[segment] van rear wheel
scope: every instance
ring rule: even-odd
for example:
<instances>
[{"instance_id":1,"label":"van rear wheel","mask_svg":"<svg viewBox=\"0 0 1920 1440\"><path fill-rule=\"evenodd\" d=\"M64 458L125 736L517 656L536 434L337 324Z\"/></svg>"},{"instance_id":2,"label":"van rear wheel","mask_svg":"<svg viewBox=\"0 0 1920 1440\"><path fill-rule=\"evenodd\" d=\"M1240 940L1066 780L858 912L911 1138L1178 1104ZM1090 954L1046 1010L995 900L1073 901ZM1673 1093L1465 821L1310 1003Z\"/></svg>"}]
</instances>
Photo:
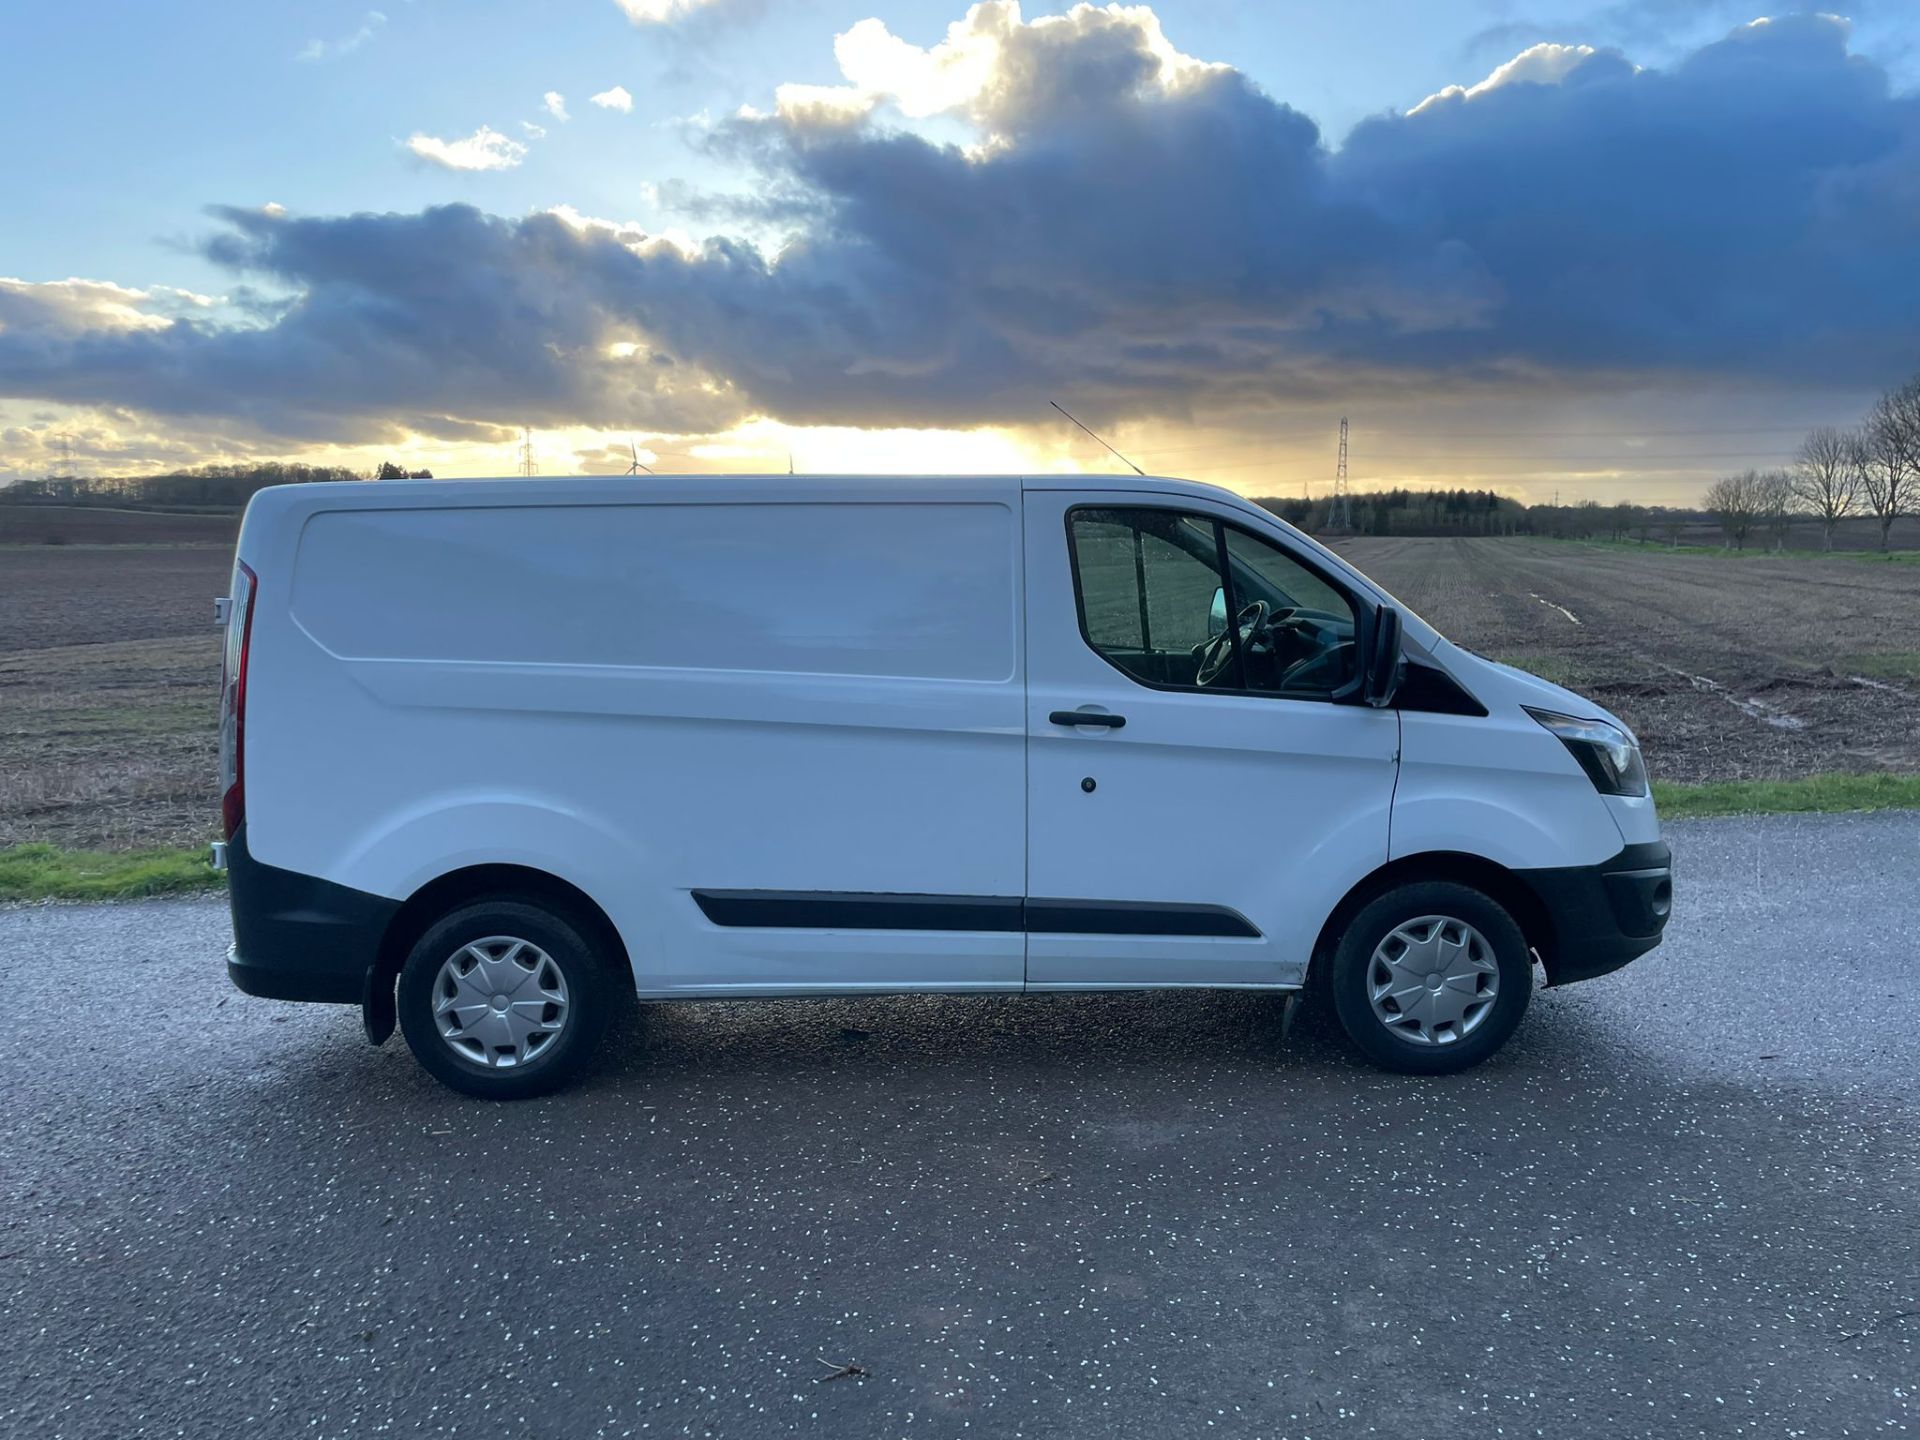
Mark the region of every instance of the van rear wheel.
<instances>
[{"instance_id":1,"label":"van rear wheel","mask_svg":"<svg viewBox=\"0 0 1920 1440\"><path fill-rule=\"evenodd\" d=\"M1409 1074L1443 1074L1468 1069L1498 1050L1516 1029L1529 1003L1533 982L1532 956L1519 926L1502 906L1479 890L1453 882L1429 881L1401 885L1373 899L1354 916L1334 952L1329 980L1335 1012L1348 1036L1367 1057L1384 1068Z\"/></svg>"},{"instance_id":2,"label":"van rear wheel","mask_svg":"<svg viewBox=\"0 0 1920 1440\"><path fill-rule=\"evenodd\" d=\"M491 1099L519 1099L549 1093L580 1076L605 1033L615 994L605 965L573 918L527 899L501 898L464 903L428 929L411 949L398 977L398 1019L410 1049L424 1069L455 1090Z\"/></svg>"}]
</instances>

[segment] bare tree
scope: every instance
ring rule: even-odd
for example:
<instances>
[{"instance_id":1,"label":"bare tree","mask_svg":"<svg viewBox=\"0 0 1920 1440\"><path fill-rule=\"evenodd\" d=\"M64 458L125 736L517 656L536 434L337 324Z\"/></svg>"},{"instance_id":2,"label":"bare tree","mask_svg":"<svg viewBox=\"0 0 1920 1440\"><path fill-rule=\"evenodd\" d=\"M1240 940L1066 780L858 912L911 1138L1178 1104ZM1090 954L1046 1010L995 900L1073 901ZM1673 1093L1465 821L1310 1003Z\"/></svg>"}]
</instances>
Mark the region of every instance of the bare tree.
<instances>
[{"instance_id":1,"label":"bare tree","mask_svg":"<svg viewBox=\"0 0 1920 1440\"><path fill-rule=\"evenodd\" d=\"M1685 516L1679 509L1668 508L1663 511L1661 518L1661 529L1670 548L1677 548L1685 523Z\"/></svg>"},{"instance_id":2,"label":"bare tree","mask_svg":"<svg viewBox=\"0 0 1920 1440\"><path fill-rule=\"evenodd\" d=\"M1804 440L1790 478L1794 507L1815 518L1822 526L1824 549L1831 551L1836 524L1857 509L1860 499L1859 461L1861 457L1858 435L1830 426L1821 426L1810 432Z\"/></svg>"},{"instance_id":3,"label":"bare tree","mask_svg":"<svg viewBox=\"0 0 1920 1440\"><path fill-rule=\"evenodd\" d=\"M1713 482L1704 496L1703 505L1718 521L1730 545L1743 550L1746 539L1760 513L1762 501L1761 480L1756 471L1749 470L1742 473L1723 477Z\"/></svg>"},{"instance_id":4,"label":"bare tree","mask_svg":"<svg viewBox=\"0 0 1920 1440\"><path fill-rule=\"evenodd\" d=\"M1766 527L1770 549L1784 550L1794 507L1793 477L1787 470L1769 470L1757 476L1757 517Z\"/></svg>"},{"instance_id":5,"label":"bare tree","mask_svg":"<svg viewBox=\"0 0 1920 1440\"><path fill-rule=\"evenodd\" d=\"M1891 525L1903 514L1911 514L1920 500L1920 376L1883 395L1869 416L1865 433L1865 463L1860 472L1861 493L1880 526L1882 552L1889 549Z\"/></svg>"}]
</instances>

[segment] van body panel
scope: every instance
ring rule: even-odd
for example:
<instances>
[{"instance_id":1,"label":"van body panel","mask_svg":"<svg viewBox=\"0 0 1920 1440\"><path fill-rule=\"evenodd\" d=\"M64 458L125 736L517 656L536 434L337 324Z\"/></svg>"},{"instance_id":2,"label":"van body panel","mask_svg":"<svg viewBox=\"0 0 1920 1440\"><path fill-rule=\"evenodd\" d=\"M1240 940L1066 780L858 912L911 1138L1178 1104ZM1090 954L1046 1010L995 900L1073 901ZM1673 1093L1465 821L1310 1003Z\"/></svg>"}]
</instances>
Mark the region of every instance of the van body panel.
<instances>
[{"instance_id":1,"label":"van body panel","mask_svg":"<svg viewBox=\"0 0 1920 1440\"><path fill-rule=\"evenodd\" d=\"M1563 743L1528 713L1528 707L1606 721L1627 728L1602 708L1557 685L1440 639L1420 658L1444 671L1488 710L1484 717L1411 712L1404 715L1402 771L1396 797L1393 846L1395 859L1437 850L1474 854L1515 870L1595 865L1615 855L1628 842L1658 838L1657 821L1650 834L1625 834L1611 797L1602 797ZM1630 801L1652 816L1651 800Z\"/></svg>"},{"instance_id":2,"label":"van body panel","mask_svg":"<svg viewBox=\"0 0 1920 1440\"><path fill-rule=\"evenodd\" d=\"M339 511L315 515L304 527L291 601L296 621L329 653L340 658L607 667L637 670L1008 682L1014 678L1017 652L1016 517L1007 502L910 501L830 503L782 499L778 504L668 503Z\"/></svg>"},{"instance_id":3,"label":"van body panel","mask_svg":"<svg viewBox=\"0 0 1920 1440\"><path fill-rule=\"evenodd\" d=\"M1645 844L1658 841L1662 834L1653 799L1650 794L1645 796L1607 796L1603 799L1627 845Z\"/></svg>"},{"instance_id":4,"label":"van body panel","mask_svg":"<svg viewBox=\"0 0 1920 1440\"><path fill-rule=\"evenodd\" d=\"M1395 712L1318 701L1150 688L1118 670L1090 646L1081 630L1067 539L1069 509L1140 504L1138 490L1030 490L1026 502L1030 751L1028 889L1036 895L1220 905L1247 917L1257 937L1028 934L1027 981L1033 989L1301 984L1321 925L1348 888L1386 862L1399 723ZM1166 497L1199 515L1220 515L1285 545L1287 534L1274 522L1201 496ZM1052 714L1090 707L1124 717L1122 729L1053 724Z\"/></svg>"},{"instance_id":5,"label":"van body panel","mask_svg":"<svg viewBox=\"0 0 1920 1440\"><path fill-rule=\"evenodd\" d=\"M1593 864L1615 854L1624 843L1621 831L1590 781L1558 740L1519 708L1494 705L1486 717L1404 713L1401 770L1394 805L1391 851L1394 860L1429 852L1469 853L1512 869Z\"/></svg>"},{"instance_id":6,"label":"van body panel","mask_svg":"<svg viewBox=\"0 0 1920 1440\"><path fill-rule=\"evenodd\" d=\"M594 897L622 934L642 994L831 993L844 990L1020 988L1025 948L1020 934L857 933L714 925L692 899L695 889L1025 894L1025 729L1017 482L993 480L913 491L788 482L777 500L690 502L685 495L596 482L537 489L539 503L503 507L485 487L313 487L312 511L272 527L299 533L297 555L262 545L273 622L260 631L248 758L255 857L382 896L405 897L438 876L475 864L513 863L553 873Z\"/></svg>"}]
</instances>

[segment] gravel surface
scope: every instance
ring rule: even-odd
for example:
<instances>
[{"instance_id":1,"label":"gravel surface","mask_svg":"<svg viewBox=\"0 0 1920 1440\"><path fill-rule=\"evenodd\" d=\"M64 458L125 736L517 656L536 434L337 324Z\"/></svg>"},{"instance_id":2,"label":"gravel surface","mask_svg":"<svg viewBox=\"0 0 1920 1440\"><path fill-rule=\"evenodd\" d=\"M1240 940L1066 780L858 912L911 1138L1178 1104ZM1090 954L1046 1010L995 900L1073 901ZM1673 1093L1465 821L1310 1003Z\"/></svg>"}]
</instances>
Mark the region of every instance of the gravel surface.
<instances>
[{"instance_id":1,"label":"gravel surface","mask_svg":"<svg viewBox=\"0 0 1920 1440\"><path fill-rule=\"evenodd\" d=\"M353 1011L252 1001L226 986L224 910L206 901L0 911L10 1042L0 1053L7 1121L0 1133L0 1436L178 1435L817 1436L1840 1436L1903 1433L1916 1419L1920 1200L1920 1036L1908 999L1920 937L1920 814L1676 824L1680 901L1669 944L1618 975L1540 996L1514 1045L1472 1075L1423 1082L1370 1072L1312 1027L1281 1044L1276 1001L1240 994L653 1006L585 1088L513 1107L462 1099L430 1082L398 1044L368 1048Z\"/></svg>"}]
</instances>

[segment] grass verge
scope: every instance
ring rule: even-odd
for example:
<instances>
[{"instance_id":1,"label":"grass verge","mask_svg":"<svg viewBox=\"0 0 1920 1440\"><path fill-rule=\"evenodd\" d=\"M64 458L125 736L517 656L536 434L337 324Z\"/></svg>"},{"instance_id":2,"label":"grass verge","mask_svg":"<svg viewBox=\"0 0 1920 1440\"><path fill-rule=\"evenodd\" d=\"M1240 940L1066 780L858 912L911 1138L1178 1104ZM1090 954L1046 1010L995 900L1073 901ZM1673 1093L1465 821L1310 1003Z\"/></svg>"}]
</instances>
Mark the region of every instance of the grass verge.
<instances>
[{"instance_id":1,"label":"grass verge","mask_svg":"<svg viewBox=\"0 0 1920 1440\"><path fill-rule=\"evenodd\" d=\"M223 887L225 876L209 867L204 848L191 850L166 848L116 852L63 849L49 844L25 844L0 849L0 901L57 900L114 900L199 892Z\"/></svg>"},{"instance_id":2,"label":"grass verge","mask_svg":"<svg viewBox=\"0 0 1920 1440\"><path fill-rule=\"evenodd\" d=\"M1662 820L1774 813L1823 813L1920 807L1920 775L1862 774L1828 774L1790 780L1713 782L1694 784L1653 784L1654 796Z\"/></svg>"},{"instance_id":3,"label":"grass verge","mask_svg":"<svg viewBox=\"0 0 1920 1440\"><path fill-rule=\"evenodd\" d=\"M1866 653L1843 656L1832 664L1836 673L1886 679L1920 679L1920 652L1892 652L1888 653Z\"/></svg>"},{"instance_id":4,"label":"grass verge","mask_svg":"<svg viewBox=\"0 0 1920 1440\"><path fill-rule=\"evenodd\" d=\"M1701 543L1689 540L1675 546L1662 541L1591 537L1569 538L1538 536L1554 544L1572 544L1591 549L1620 550L1646 554L1661 554L1735 561L1759 559L1796 559L1805 560L1844 559L1879 564L1920 565L1920 550L1902 549L1883 551L1876 549L1838 548L1831 550L1795 547L1777 550L1771 548L1762 540L1752 540L1746 547L1737 549L1720 543Z\"/></svg>"}]
</instances>

